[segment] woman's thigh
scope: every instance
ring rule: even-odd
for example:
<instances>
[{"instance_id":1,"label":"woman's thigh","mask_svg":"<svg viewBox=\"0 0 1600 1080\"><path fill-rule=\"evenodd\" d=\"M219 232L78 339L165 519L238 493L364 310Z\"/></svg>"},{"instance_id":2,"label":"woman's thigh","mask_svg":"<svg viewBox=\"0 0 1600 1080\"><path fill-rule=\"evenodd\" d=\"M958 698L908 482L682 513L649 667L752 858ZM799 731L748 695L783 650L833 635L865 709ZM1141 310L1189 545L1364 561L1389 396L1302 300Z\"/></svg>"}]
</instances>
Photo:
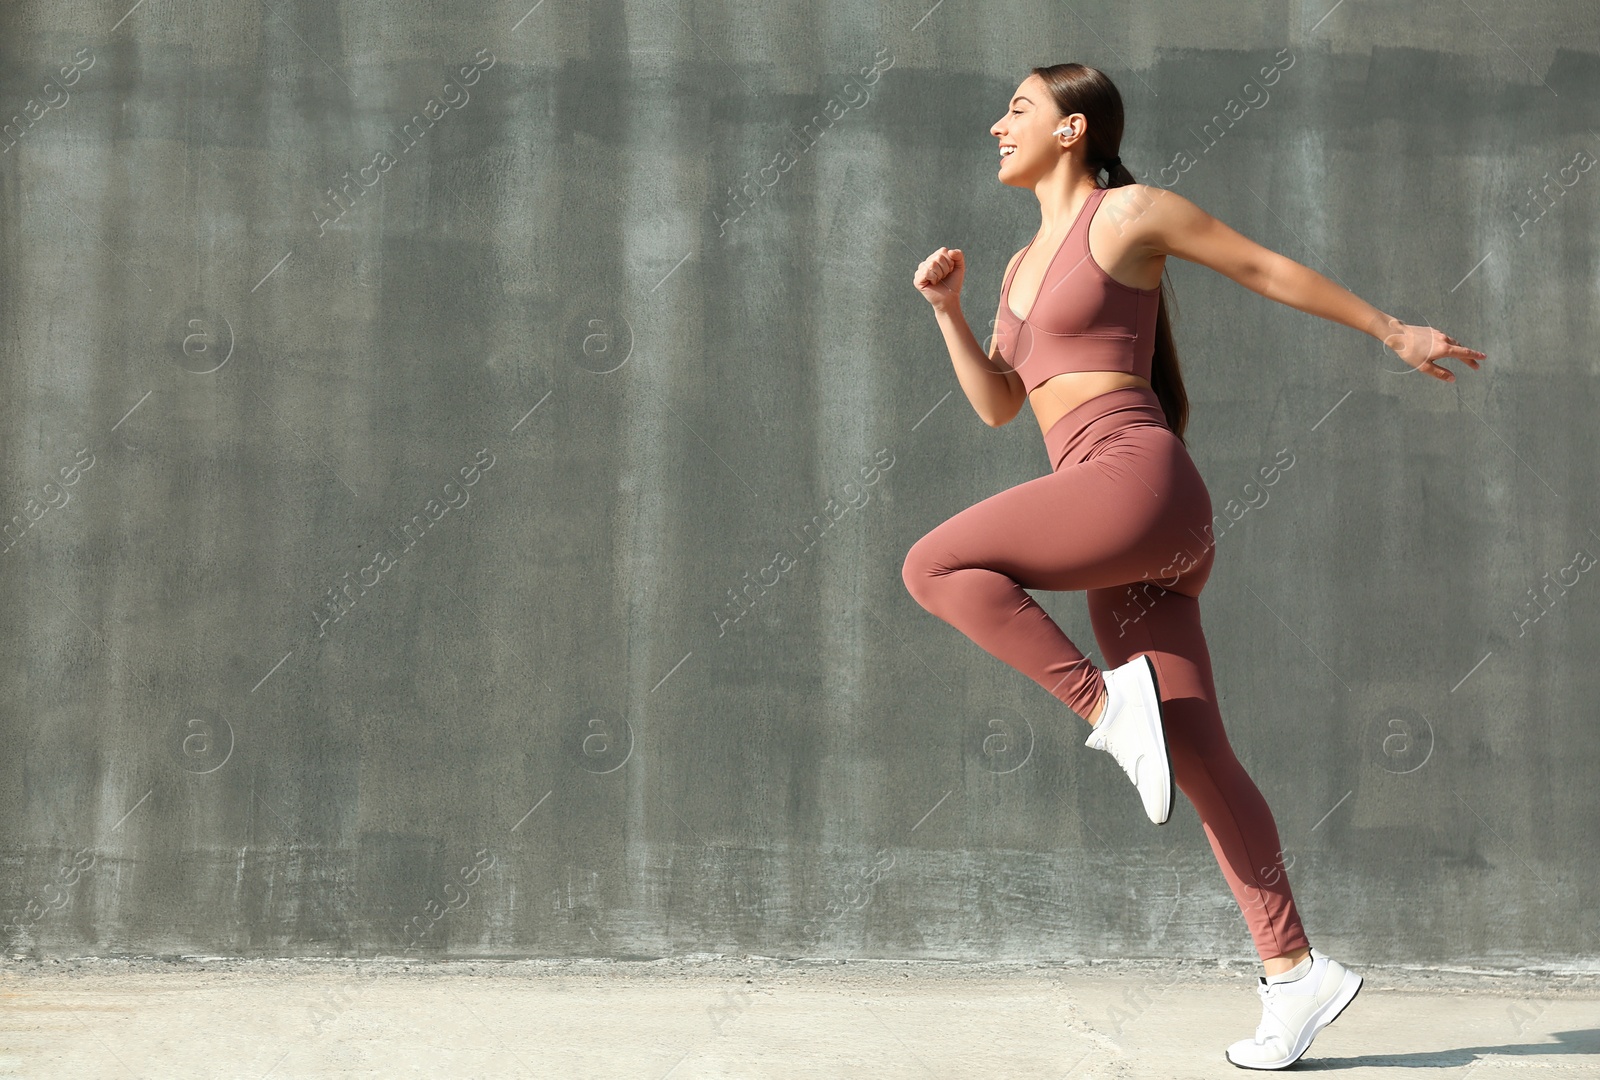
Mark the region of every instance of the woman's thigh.
<instances>
[{"instance_id":1,"label":"woman's thigh","mask_svg":"<svg viewBox=\"0 0 1600 1080\"><path fill-rule=\"evenodd\" d=\"M1152 581L1167 590L1198 598L1214 563L1213 508L1205 483L1183 443L1168 428L1145 425L1125 427L1094 447L1087 462L1096 462L1128 485L1129 490L1164 506L1151 538L1158 550L1152 565L1143 569L1140 578L1127 579Z\"/></svg>"},{"instance_id":2,"label":"woman's thigh","mask_svg":"<svg viewBox=\"0 0 1600 1080\"><path fill-rule=\"evenodd\" d=\"M1003 573L1025 588L1049 591L1088 590L1139 581L1165 572L1169 588L1188 591L1172 581L1174 549L1185 544L1199 557L1211 512L1209 496L1183 446L1168 429L1143 424L1122 429L1096 445L1087 459L1002 491L956 514L917 542L926 568L935 574L974 566ZM1210 570L1209 550L1205 551L1203 568L1197 558L1177 578L1193 582L1195 572Z\"/></svg>"}]
</instances>

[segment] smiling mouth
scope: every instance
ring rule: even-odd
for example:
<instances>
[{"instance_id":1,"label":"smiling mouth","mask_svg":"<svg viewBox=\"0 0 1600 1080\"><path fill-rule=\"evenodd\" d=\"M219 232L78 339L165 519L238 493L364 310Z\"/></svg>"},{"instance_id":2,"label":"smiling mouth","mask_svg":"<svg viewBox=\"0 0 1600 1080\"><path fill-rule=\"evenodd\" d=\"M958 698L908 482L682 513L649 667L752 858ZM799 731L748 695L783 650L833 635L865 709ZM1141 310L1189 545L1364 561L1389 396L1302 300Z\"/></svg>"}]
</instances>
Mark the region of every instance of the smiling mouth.
<instances>
[{"instance_id":1,"label":"smiling mouth","mask_svg":"<svg viewBox=\"0 0 1600 1080\"><path fill-rule=\"evenodd\" d=\"M1016 150L1016 146L1004 146L1000 148L1000 155L1003 160L1014 154Z\"/></svg>"}]
</instances>

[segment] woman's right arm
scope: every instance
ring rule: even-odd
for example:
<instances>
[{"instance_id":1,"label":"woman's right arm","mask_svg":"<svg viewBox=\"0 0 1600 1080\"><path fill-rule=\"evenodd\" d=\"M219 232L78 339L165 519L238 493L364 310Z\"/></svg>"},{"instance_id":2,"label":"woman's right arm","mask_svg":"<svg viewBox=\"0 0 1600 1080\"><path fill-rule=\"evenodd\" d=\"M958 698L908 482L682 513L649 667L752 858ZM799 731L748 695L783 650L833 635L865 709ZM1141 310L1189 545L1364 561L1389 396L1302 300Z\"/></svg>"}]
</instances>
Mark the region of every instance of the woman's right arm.
<instances>
[{"instance_id":1,"label":"woman's right arm","mask_svg":"<svg viewBox=\"0 0 1600 1080\"><path fill-rule=\"evenodd\" d=\"M968 324L960 307L959 295L964 273L964 257L959 249L940 248L918 267L913 283L932 305L959 382L974 410L990 427L998 427L1010 422L1019 412L1026 398L1021 379L1000 356L998 342L987 357ZM1012 257L1013 264L1021 253Z\"/></svg>"}]
</instances>

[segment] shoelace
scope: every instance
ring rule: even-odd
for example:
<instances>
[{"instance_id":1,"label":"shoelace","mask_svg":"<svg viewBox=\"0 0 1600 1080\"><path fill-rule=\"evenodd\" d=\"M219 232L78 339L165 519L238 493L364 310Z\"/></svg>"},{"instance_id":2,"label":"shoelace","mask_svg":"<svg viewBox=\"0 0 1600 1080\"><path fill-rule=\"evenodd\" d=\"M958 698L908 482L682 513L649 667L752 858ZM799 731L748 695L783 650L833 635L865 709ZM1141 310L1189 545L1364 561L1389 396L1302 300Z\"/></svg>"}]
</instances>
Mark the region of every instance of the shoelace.
<instances>
[{"instance_id":1,"label":"shoelace","mask_svg":"<svg viewBox=\"0 0 1600 1080\"><path fill-rule=\"evenodd\" d=\"M1270 1038L1277 1036L1277 1032L1270 1029L1267 1014L1265 1010L1274 996L1275 984L1266 984L1258 983L1256 990L1263 1003L1264 1013L1255 1033L1255 1042L1264 1043Z\"/></svg>"}]
</instances>

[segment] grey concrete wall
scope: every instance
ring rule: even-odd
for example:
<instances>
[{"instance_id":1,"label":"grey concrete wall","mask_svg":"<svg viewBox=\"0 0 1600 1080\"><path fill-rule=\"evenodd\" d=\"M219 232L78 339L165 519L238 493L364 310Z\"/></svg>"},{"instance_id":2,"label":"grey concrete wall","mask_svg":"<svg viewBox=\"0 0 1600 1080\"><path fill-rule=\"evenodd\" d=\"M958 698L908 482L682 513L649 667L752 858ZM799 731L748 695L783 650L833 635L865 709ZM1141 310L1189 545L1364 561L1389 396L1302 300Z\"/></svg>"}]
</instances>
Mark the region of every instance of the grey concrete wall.
<instances>
[{"instance_id":1,"label":"grey concrete wall","mask_svg":"<svg viewBox=\"0 0 1600 1080\"><path fill-rule=\"evenodd\" d=\"M0 442L5 552L0 558L0 915L10 953L637 957L700 952L969 958L1254 954L1190 803L1156 830L1111 760L1080 747L1084 726L1041 689L918 607L899 577L909 545L951 513L1049 469L1032 417L993 431L965 403L912 269L941 243L968 252L967 311L986 337L1005 261L1038 225L1036 201L996 182L991 125L1030 65L1077 58L1111 72L1129 108L1122 158L1138 173L1406 320L1434 324L1490 356L1453 386L1406 375L1374 339L1268 301L1201 267L1170 260L1195 456L1223 519L1204 611L1225 718L1239 755L1273 805L1311 939L1354 960L1511 964L1596 960L1599 585L1581 568L1600 551L1594 445L1600 173L1578 163L1600 158L1600 31L1587 4L1401 5L715 4L191 4L149 0L136 6L12 4L0 11ZM1080 595L1038 597L1098 663ZM1284 450L1294 462L1269 489L1249 482Z\"/></svg>"}]
</instances>

